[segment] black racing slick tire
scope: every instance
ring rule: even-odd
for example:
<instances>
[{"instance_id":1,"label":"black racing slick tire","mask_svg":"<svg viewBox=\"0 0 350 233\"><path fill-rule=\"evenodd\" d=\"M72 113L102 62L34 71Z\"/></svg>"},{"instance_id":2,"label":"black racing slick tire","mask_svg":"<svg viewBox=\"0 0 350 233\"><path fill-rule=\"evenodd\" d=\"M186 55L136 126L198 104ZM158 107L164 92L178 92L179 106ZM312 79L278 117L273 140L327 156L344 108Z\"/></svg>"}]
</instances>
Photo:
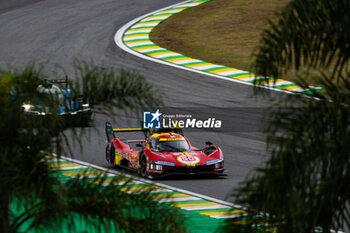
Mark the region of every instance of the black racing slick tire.
<instances>
[{"instance_id":1,"label":"black racing slick tire","mask_svg":"<svg viewBox=\"0 0 350 233\"><path fill-rule=\"evenodd\" d=\"M139 168L140 175L144 177L148 177L149 173L148 175L147 166L147 162L146 157L143 153L140 157L139 164L140 162L140 170Z\"/></svg>"},{"instance_id":2,"label":"black racing slick tire","mask_svg":"<svg viewBox=\"0 0 350 233\"><path fill-rule=\"evenodd\" d=\"M106 159L109 163L113 165L115 161L115 150L113 144L110 149L108 148L109 146L106 147Z\"/></svg>"}]
</instances>

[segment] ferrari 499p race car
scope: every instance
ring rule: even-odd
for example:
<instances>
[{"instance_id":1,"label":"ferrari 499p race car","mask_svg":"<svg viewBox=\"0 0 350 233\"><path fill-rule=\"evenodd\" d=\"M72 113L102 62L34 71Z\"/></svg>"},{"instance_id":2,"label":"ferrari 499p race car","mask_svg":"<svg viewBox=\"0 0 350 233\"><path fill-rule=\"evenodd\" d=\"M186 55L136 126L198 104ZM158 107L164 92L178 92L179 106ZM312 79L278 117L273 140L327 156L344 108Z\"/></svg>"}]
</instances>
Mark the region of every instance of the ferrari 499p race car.
<instances>
[{"instance_id":1,"label":"ferrari 499p race car","mask_svg":"<svg viewBox=\"0 0 350 233\"><path fill-rule=\"evenodd\" d=\"M107 138L106 155L106 159L110 164L138 171L143 176L151 179L174 174L192 175L201 174L207 174L224 175L224 159L221 149L210 142L205 143L208 145L201 150L192 146L187 138L183 134L182 130L174 128L160 129L144 129L140 128L114 129L110 123L106 121L106 132ZM121 138L118 136L126 132L143 132L146 140L129 140Z\"/></svg>"}]
</instances>

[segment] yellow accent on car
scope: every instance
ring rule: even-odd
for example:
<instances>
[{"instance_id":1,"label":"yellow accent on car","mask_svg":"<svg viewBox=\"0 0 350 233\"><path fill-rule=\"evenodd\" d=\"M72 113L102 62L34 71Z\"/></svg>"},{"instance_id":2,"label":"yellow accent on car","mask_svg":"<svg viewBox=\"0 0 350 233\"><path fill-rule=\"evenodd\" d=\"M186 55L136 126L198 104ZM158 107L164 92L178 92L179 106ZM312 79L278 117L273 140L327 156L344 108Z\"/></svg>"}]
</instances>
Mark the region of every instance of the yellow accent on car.
<instances>
[{"instance_id":1,"label":"yellow accent on car","mask_svg":"<svg viewBox=\"0 0 350 233\"><path fill-rule=\"evenodd\" d=\"M154 134L150 137L157 137L165 135L168 135L172 133L157 133L155 134Z\"/></svg>"},{"instance_id":2,"label":"yellow accent on car","mask_svg":"<svg viewBox=\"0 0 350 233\"><path fill-rule=\"evenodd\" d=\"M131 131L140 130L141 132L142 128L118 128L116 129L112 129L115 131Z\"/></svg>"},{"instance_id":3,"label":"yellow accent on car","mask_svg":"<svg viewBox=\"0 0 350 233\"><path fill-rule=\"evenodd\" d=\"M114 163L115 165L119 165L119 163L123 158L123 156L121 155L123 155L121 151L115 151L115 158Z\"/></svg>"},{"instance_id":4,"label":"yellow accent on car","mask_svg":"<svg viewBox=\"0 0 350 233\"><path fill-rule=\"evenodd\" d=\"M160 138L159 141L173 141L186 140L184 138Z\"/></svg>"}]
</instances>

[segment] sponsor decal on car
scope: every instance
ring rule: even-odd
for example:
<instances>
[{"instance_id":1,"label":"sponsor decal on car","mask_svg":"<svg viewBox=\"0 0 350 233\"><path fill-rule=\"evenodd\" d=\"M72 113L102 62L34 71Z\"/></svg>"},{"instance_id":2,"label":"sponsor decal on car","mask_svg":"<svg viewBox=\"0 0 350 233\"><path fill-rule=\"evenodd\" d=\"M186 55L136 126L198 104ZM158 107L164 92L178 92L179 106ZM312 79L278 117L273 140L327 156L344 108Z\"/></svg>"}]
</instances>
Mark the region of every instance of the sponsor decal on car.
<instances>
[{"instance_id":1,"label":"sponsor decal on car","mask_svg":"<svg viewBox=\"0 0 350 233\"><path fill-rule=\"evenodd\" d=\"M158 161L157 159L156 163L158 164L170 166L175 166L175 163L163 161Z\"/></svg>"},{"instance_id":2,"label":"sponsor decal on car","mask_svg":"<svg viewBox=\"0 0 350 233\"><path fill-rule=\"evenodd\" d=\"M193 166L200 162L200 161L199 157L192 155L191 155L187 153L182 153L181 155L177 157L177 159L180 163L185 164L189 166Z\"/></svg>"},{"instance_id":3,"label":"sponsor decal on car","mask_svg":"<svg viewBox=\"0 0 350 233\"><path fill-rule=\"evenodd\" d=\"M207 165L211 165L221 161L221 159L214 159L216 160L207 161L206 164Z\"/></svg>"}]
</instances>

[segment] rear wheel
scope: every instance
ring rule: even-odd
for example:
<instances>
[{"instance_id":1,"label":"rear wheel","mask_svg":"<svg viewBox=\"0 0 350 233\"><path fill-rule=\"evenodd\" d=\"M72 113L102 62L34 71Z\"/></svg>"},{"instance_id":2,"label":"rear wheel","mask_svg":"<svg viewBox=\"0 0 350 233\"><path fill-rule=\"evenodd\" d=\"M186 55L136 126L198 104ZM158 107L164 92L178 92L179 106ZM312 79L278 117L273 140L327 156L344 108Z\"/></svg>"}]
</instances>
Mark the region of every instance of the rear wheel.
<instances>
[{"instance_id":1,"label":"rear wheel","mask_svg":"<svg viewBox=\"0 0 350 233\"><path fill-rule=\"evenodd\" d=\"M109 150L108 151L108 146L106 149L106 158L109 163L114 164L115 160L115 150L113 144Z\"/></svg>"}]
</instances>

